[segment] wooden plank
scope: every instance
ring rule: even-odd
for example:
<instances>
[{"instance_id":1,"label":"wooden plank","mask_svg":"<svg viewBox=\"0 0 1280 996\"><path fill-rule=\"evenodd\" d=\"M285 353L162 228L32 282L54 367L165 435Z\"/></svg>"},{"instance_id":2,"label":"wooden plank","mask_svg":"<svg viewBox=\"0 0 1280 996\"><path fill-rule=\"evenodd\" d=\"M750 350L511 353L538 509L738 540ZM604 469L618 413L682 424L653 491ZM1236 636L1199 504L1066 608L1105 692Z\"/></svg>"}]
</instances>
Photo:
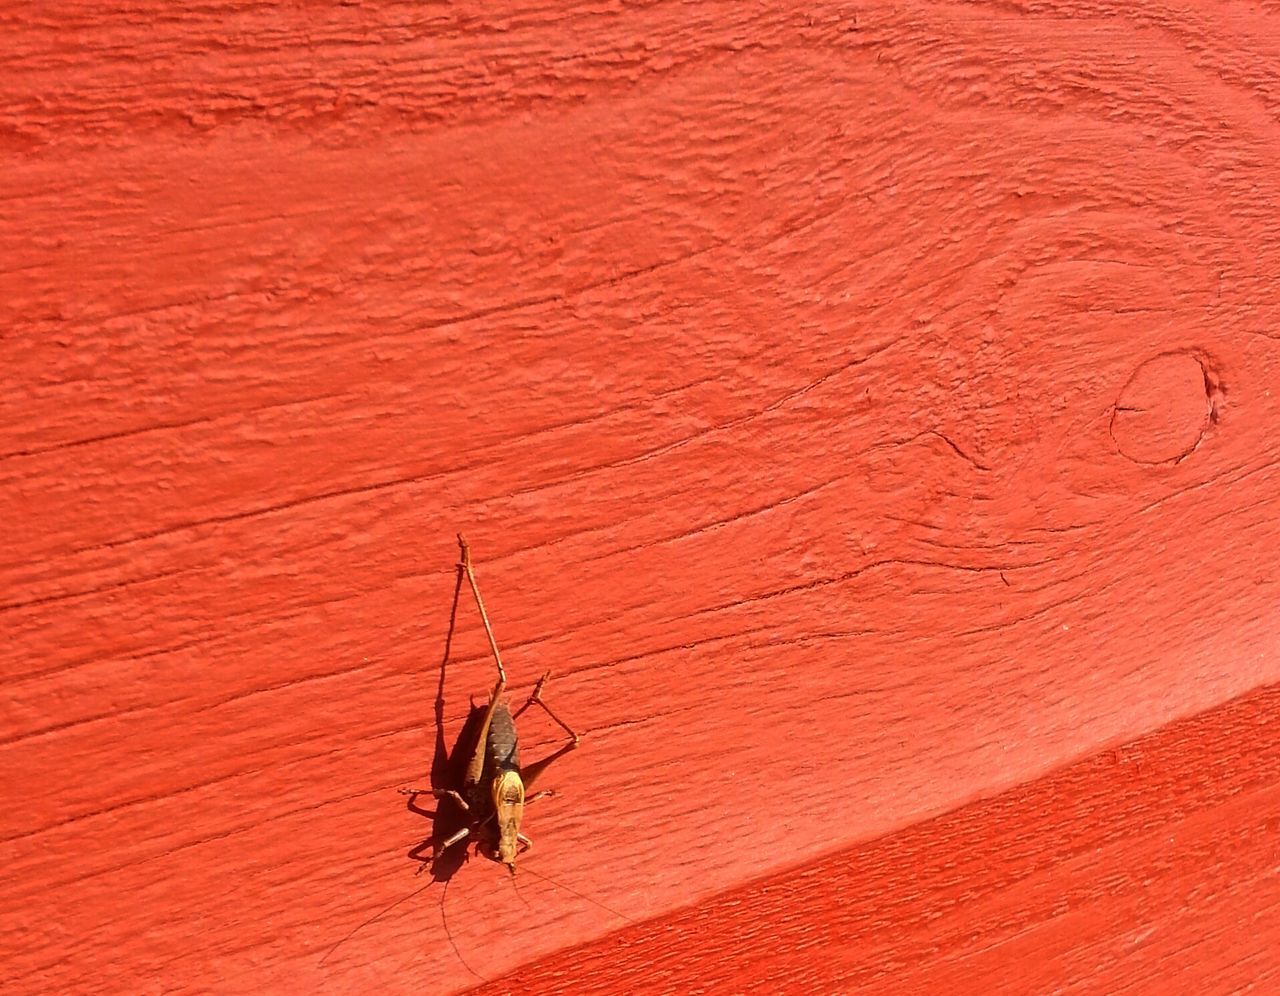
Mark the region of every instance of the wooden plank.
<instances>
[{"instance_id":1,"label":"wooden plank","mask_svg":"<svg viewBox=\"0 0 1280 996\"><path fill-rule=\"evenodd\" d=\"M1278 985L1275 924L1280 913L1280 755L1274 734L1280 719L1280 688L1273 687L1000 795L767 879L694 907L525 967L479 992L708 992L776 991L800 985L809 992L1100 993L1270 991Z\"/></svg>"},{"instance_id":2,"label":"wooden plank","mask_svg":"<svg viewBox=\"0 0 1280 996\"><path fill-rule=\"evenodd\" d=\"M858 4L536 5L496 14L479 6L207 4L180 16L159 2L68 3L0 6L0 157L0 521L12 524L0 549L0 788L12 804L0 818L0 964L9 991L454 989L496 975L601 935L616 923L568 888L642 921L1041 777L1061 765L1274 682L1278 451L1277 18L1263 6ZM435 733L431 706L449 610L456 529L467 530L519 694L551 666L557 705L587 736L554 776L561 795L530 815L529 912L494 866L471 863L450 883L445 931L434 891L402 904L319 961L351 929L419 886L403 855L427 830L391 790L422 775ZM476 620L464 614L448 673L445 724L450 736L491 678ZM555 733L534 723L524 733L535 754ZM825 794L852 801L834 821Z\"/></svg>"}]
</instances>

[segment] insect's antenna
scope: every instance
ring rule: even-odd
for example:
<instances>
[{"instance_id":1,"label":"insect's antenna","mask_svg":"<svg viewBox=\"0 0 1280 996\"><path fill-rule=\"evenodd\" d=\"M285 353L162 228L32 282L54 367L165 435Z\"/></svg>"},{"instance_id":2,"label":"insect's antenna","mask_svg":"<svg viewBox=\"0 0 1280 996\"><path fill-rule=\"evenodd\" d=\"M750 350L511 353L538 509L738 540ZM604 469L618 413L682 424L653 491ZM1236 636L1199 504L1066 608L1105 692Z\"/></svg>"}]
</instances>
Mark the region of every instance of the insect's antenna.
<instances>
[{"instance_id":1,"label":"insect's antenna","mask_svg":"<svg viewBox=\"0 0 1280 996\"><path fill-rule=\"evenodd\" d=\"M471 563L469 547L463 536L459 532L458 537L461 553L462 563L475 599L499 674L500 679L505 683L505 671L496 642L478 587Z\"/></svg>"},{"instance_id":2,"label":"insect's antenna","mask_svg":"<svg viewBox=\"0 0 1280 996\"><path fill-rule=\"evenodd\" d=\"M529 909L533 909L530 904L523 895L517 884L516 877L513 870L513 874L509 876L509 880L514 891L525 907Z\"/></svg>"},{"instance_id":3,"label":"insect's antenna","mask_svg":"<svg viewBox=\"0 0 1280 996\"><path fill-rule=\"evenodd\" d=\"M472 967L462 955L453 936L448 924L445 903L447 897L448 885L452 879L448 879L442 892L440 910L442 923L448 940L459 962L469 972L483 983L489 981Z\"/></svg>"},{"instance_id":4,"label":"insect's antenna","mask_svg":"<svg viewBox=\"0 0 1280 996\"><path fill-rule=\"evenodd\" d=\"M525 865L522 871L540 879L581 899L588 902L629 923L637 923L634 919L620 912L592 897L584 894L547 876L533 870Z\"/></svg>"},{"instance_id":5,"label":"insect's antenna","mask_svg":"<svg viewBox=\"0 0 1280 996\"><path fill-rule=\"evenodd\" d=\"M431 880L425 885L398 899L355 927L331 947L322 958L318 964L322 966L335 951L358 932L381 918L403 903L416 896L433 884L435 880Z\"/></svg>"}]
</instances>

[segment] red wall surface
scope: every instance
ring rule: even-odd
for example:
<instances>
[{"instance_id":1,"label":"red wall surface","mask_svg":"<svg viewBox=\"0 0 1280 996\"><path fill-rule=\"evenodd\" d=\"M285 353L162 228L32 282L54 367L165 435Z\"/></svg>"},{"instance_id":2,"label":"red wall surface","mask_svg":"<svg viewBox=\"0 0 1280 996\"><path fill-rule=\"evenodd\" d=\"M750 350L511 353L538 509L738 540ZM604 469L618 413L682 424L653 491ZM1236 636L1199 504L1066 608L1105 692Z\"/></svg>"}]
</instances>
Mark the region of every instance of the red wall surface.
<instances>
[{"instance_id":1,"label":"red wall surface","mask_svg":"<svg viewBox=\"0 0 1280 996\"><path fill-rule=\"evenodd\" d=\"M452 992L491 979L494 991L878 990L1223 992L1276 980L1280 795L1277 780L1280 506L1280 10L1262 3L541 4L299 3L0 3L0 676L0 977L6 992ZM394 789L424 780L438 735L452 739L493 676L475 607L463 600L434 715L455 586L456 531L465 531L518 700L551 667L548 699L585 737L546 777L559 794L529 810L520 877L473 858L444 883L417 876L409 854L433 829ZM520 725L529 758L559 742L548 719L531 714Z\"/></svg>"}]
</instances>

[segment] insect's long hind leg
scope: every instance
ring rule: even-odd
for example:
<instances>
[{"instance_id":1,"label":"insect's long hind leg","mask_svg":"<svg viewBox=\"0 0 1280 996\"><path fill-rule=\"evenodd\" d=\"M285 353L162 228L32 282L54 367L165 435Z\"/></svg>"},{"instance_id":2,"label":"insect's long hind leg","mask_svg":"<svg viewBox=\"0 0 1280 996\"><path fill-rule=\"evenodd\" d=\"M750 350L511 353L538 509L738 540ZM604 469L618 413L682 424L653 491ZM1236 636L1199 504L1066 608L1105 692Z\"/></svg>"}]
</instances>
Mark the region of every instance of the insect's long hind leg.
<instances>
[{"instance_id":1,"label":"insect's long hind leg","mask_svg":"<svg viewBox=\"0 0 1280 996\"><path fill-rule=\"evenodd\" d=\"M458 533L458 538L461 554L461 564L467 576L491 649L498 671L500 686L505 684L505 671L491 626L479 591L478 586L471 563L469 547L462 535Z\"/></svg>"},{"instance_id":2,"label":"insect's long hind leg","mask_svg":"<svg viewBox=\"0 0 1280 996\"><path fill-rule=\"evenodd\" d=\"M523 767L522 774L526 788L531 787L535 779L556 760L578 746L581 737L552 711L541 697L544 687L550 676L549 670L539 680L529 698L520 709L516 711L513 718L520 716L529 706L536 704L542 707L555 722L572 738L547 757ZM534 795L555 794L549 791L545 793L540 792Z\"/></svg>"},{"instance_id":3,"label":"insect's long hind leg","mask_svg":"<svg viewBox=\"0 0 1280 996\"><path fill-rule=\"evenodd\" d=\"M505 672L497 645L482 600L471 564L469 547L462 535L458 534L461 556L461 564L466 574L477 605L498 671L498 678L492 691L484 718L478 730L478 737L474 753L468 765L466 779L468 785L478 784L482 777L489 729L501 695L505 687Z\"/></svg>"},{"instance_id":4,"label":"insect's long hind leg","mask_svg":"<svg viewBox=\"0 0 1280 996\"><path fill-rule=\"evenodd\" d=\"M514 713L513 718L518 718L530 705L537 704L566 732L571 739L574 747L580 742L580 736L552 710L541 697L544 686L551 676L551 672L547 671L541 677L537 683L528 700Z\"/></svg>"}]
</instances>

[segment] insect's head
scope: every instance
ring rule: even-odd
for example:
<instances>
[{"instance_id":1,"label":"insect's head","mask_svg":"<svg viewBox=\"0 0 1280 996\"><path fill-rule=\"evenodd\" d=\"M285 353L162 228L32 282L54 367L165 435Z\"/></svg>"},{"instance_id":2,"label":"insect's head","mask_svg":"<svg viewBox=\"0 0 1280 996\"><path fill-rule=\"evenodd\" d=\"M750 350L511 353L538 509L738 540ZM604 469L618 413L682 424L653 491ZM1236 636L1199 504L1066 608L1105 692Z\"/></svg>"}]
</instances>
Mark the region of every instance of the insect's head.
<instances>
[{"instance_id":1,"label":"insect's head","mask_svg":"<svg viewBox=\"0 0 1280 996\"><path fill-rule=\"evenodd\" d=\"M492 795L498 831L498 858L514 872L520 826L523 813L525 793L523 783L519 773L512 770L503 770L495 777L492 784Z\"/></svg>"}]
</instances>

